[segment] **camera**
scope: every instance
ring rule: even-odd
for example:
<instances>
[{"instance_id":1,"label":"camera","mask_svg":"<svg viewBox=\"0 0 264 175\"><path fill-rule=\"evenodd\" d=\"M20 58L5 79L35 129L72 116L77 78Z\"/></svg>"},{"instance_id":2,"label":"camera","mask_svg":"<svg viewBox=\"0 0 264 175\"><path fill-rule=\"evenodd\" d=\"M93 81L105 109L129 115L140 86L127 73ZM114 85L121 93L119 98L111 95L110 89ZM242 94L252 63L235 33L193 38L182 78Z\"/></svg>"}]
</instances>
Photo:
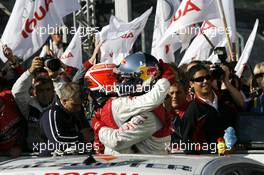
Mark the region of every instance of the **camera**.
<instances>
[{"instance_id":1,"label":"camera","mask_svg":"<svg viewBox=\"0 0 264 175\"><path fill-rule=\"evenodd\" d=\"M41 57L41 59L43 62L45 67L46 67L52 71L54 72L59 71L59 70L61 67L61 61L58 59L48 55L44 57Z\"/></svg>"},{"instance_id":2,"label":"camera","mask_svg":"<svg viewBox=\"0 0 264 175\"><path fill-rule=\"evenodd\" d=\"M224 47L216 47L214 50L214 54L218 56L218 58L221 62L221 63L225 64L226 63L227 55L226 48Z\"/></svg>"},{"instance_id":3,"label":"camera","mask_svg":"<svg viewBox=\"0 0 264 175\"><path fill-rule=\"evenodd\" d=\"M226 50L226 48L224 47L216 47L214 50L214 54L218 56L218 57L221 62L221 64L215 64L211 73L212 79L221 80L223 80L225 71L219 66L222 64L226 64L227 55Z\"/></svg>"},{"instance_id":4,"label":"camera","mask_svg":"<svg viewBox=\"0 0 264 175\"><path fill-rule=\"evenodd\" d=\"M219 80L223 80L224 78L224 72L225 74L224 70L220 67L220 64L215 64L215 66L214 66L212 71L211 72L212 79Z\"/></svg>"}]
</instances>

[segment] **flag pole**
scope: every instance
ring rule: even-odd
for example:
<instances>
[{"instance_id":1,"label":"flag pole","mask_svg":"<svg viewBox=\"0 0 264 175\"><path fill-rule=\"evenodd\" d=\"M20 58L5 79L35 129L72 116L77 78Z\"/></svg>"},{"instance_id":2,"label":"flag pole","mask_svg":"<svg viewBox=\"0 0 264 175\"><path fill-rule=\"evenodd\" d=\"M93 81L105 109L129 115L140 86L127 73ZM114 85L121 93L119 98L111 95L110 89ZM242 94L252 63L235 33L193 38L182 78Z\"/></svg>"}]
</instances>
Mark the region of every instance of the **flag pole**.
<instances>
[{"instance_id":1,"label":"flag pole","mask_svg":"<svg viewBox=\"0 0 264 175\"><path fill-rule=\"evenodd\" d=\"M202 34L205 38L212 48L213 50L215 48L214 44L213 44L207 36L207 35L203 33L203 32L202 30Z\"/></svg>"},{"instance_id":2,"label":"flag pole","mask_svg":"<svg viewBox=\"0 0 264 175\"><path fill-rule=\"evenodd\" d=\"M230 55L229 59L229 63L230 61L234 61L233 59L233 55L231 41L229 33L227 30L227 23L223 8L223 5L221 0L217 0L217 4L218 4L219 11L221 18L222 21L224 26L224 30L227 40L227 44Z\"/></svg>"}]
</instances>

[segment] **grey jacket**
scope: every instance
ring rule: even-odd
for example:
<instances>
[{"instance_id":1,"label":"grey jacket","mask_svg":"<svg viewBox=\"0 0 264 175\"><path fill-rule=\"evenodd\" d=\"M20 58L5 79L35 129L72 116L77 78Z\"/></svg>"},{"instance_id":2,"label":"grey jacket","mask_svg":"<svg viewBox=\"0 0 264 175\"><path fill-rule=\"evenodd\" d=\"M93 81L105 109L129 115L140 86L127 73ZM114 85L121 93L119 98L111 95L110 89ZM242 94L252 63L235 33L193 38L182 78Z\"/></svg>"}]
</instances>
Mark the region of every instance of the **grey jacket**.
<instances>
[{"instance_id":1,"label":"grey jacket","mask_svg":"<svg viewBox=\"0 0 264 175\"><path fill-rule=\"evenodd\" d=\"M29 71L27 70L19 77L13 86L12 91L12 93L19 108L24 117L26 118L28 127L27 128L27 144L29 149L33 149L33 143L39 143L44 141L41 137L40 126L39 121L41 116L44 111L48 109L48 107L44 108L40 105L36 98L30 95L30 89L32 85L32 80L33 78Z\"/></svg>"}]
</instances>

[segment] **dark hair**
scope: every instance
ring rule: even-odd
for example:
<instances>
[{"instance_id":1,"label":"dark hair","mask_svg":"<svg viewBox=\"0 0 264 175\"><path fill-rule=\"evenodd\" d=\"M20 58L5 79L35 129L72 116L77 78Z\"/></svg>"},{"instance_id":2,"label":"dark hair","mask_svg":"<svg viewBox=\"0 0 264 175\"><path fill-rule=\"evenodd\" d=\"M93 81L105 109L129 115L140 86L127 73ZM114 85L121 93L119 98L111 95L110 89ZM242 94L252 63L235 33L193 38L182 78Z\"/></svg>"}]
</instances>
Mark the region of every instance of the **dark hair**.
<instances>
[{"instance_id":1,"label":"dark hair","mask_svg":"<svg viewBox=\"0 0 264 175\"><path fill-rule=\"evenodd\" d=\"M53 85L53 83L51 79L48 75L44 74L40 74L36 76L33 80L32 87L35 88L38 86L45 84L48 84L49 83Z\"/></svg>"},{"instance_id":2,"label":"dark hair","mask_svg":"<svg viewBox=\"0 0 264 175\"><path fill-rule=\"evenodd\" d=\"M204 61L197 60L193 60L189 63L192 64L202 64L203 62Z\"/></svg>"},{"instance_id":3,"label":"dark hair","mask_svg":"<svg viewBox=\"0 0 264 175\"><path fill-rule=\"evenodd\" d=\"M188 81L182 80L176 80L175 83L174 83L170 86L177 86L178 85L182 87L185 92L188 92L189 88L189 83L186 82Z\"/></svg>"},{"instance_id":4,"label":"dark hair","mask_svg":"<svg viewBox=\"0 0 264 175\"><path fill-rule=\"evenodd\" d=\"M210 73L209 69L204 65L202 64L197 64L193 66L192 66L187 73L188 75L188 80L191 81L192 80L194 75L195 75L195 73L201 70L205 70L209 75Z\"/></svg>"},{"instance_id":5,"label":"dark hair","mask_svg":"<svg viewBox=\"0 0 264 175\"><path fill-rule=\"evenodd\" d=\"M180 71L185 74L187 71L188 64L182 64L182 65L178 67L179 71Z\"/></svg>"},{"instance_id":6,"label":"dark hair","mask_svg":"<svg viewBox=\"0 0 264 175\"><path fill-rule=\"evenodd\" d=\"M205 65L209 65L214 64L210 61L208 61L206 60L201 62Z\"/></svg>"}]
</instances>

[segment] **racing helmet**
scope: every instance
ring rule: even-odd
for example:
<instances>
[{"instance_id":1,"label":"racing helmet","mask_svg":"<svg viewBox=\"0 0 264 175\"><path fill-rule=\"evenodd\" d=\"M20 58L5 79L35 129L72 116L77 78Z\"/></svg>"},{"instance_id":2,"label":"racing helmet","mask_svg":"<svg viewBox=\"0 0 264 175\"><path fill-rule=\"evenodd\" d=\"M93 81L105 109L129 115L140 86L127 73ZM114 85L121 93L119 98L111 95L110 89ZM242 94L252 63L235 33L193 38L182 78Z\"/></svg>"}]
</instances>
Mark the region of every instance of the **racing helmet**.
<instances>
[{"instance_id":1,"label":"racing helmet","mask_svg":"<svg viewBox=\"0 0 264 175\"><path fill-rule=\"evenodd\" d=\"M115 96L117 96L116 85L118 82L117 74L112 71L116 68L116 64L97 64L93 66L86 72L84 79L84 83L85 89L89 91L89 94L92 98L99 106L103 105L106 100L110 97Z\"/></svg>"},{"instance_id":2,"label":"racing helmet","mask_svg":"<svg viewBox=\"0 0 264 175\"><path fill-rule=\"evenodd\" d=\"M153 56L152 55L140 52L139 52L126 56L117 67L115 70L118 75L120 84L119 82L118 88L121 95L139 95L146 92L146 91L150 90L155 83L160 73L158 60Z\"/></svg>"}]
</instances>

